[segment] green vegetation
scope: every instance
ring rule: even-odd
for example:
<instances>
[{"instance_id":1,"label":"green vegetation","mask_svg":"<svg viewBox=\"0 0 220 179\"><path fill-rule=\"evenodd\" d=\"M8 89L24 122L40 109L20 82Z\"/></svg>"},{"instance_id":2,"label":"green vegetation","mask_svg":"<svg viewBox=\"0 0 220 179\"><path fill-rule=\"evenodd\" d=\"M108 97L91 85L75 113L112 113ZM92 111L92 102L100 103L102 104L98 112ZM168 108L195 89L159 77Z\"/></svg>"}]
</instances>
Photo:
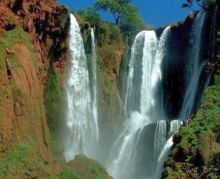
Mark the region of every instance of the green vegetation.
<instances>
[{"instance_id":1,"label":"green vegetation","mask_svg":"<svg viewBox=\"0 0 220 179\"><path fill-rule=\"evenodd\" d=\"M99 25L101 22L101 18L99 13L97 13L97 12L93 7L89 7L86 9L80 9L77 13L84 21L88 22L92 25Z\"/></svg>"},{"instance_id":2,"label":"green vegetation","mask_svg":"<svg viewBox=\"0 0 220 179\"><path fill-rule=\"evenodd\" d=\"M205 91L200 108L193 118L190 120L188 125L184 126L180 129L179 133L175 135L174 140L174 146L171 154L165 164L166 168L165 167L164 177L169 178L177 178L181 176L183 178L195 178L199 176L203 178L217 178L220 174L220 139L220 130L219 132L220 124L220 88L219 77L216 76L215 85L208 87Z\"/></svg>"},{"instance_id":3,"label":"green vegetation","mask_svg":"<svg viewBox=\"0 0 220 179\"><path fill-rule=\"evenodd\" d=\"M47 85L45 93L45 104L47 111L47 118L48 126L52 134L53 135L54 135L57 128L55 127L59 126L58 121L59 121L60 111L60 103L62 96L62 92L60 88L59 83L60 79L58 74L55 70L52 63L51 63L49 68L48 71L48 76Z\"/></svg>"},{"instance_id":4,"label":"green vegetation","mask_svg":"<svg viewBox=\"0 0 220 179\"><path fill-rule=\"evenodd\" d=\"M36 150L36 146L34 142L32 141L28 141L30 142L25 142L14 144L11 146L9 151L2 156L1 155L0 166L0 178L2 178L6 176L10 178L19 177L17 176L22 176L23 174L28 175L34 170L38 170L45 167L45 164L42 162L37 154Z\"/></svg>"},{"instance_id":5,"label":"green vegetation","mask_svg":"<svg viewBox=\"0 0 220 179\"><path fill-rule=\"evenodd\" d=\"M97 68L99 85L99 94L100 94L99 98L100 120L104 125L108 125L111 129L117 127L122 120L120 101L118 96L117 85L117 78L119 74L119 69L121 61L122 54L124 53L124 49L126 46L123 40L123 34L118 26L114 24L102 23L96 31L98 64Z\"/></svg>"},{"instance_id":6,"label":"green vegetation","mask_svg":"<svg viewBox=\"0 0 220 179\"><path fill-rule=\"evenodd\" d=\"M124 13L123 12L122 19L120 27L122 31L128 39L126 40L131 40L133 41L134 36L141 30L148 28L144 23L142 19L139 15L138 10L137 8L131 5L130 6L129 5ZM131 43L130 41L129 43Z\"/></svg>"},{"instance_id":7,"label":"green vegetation","mask_svg":"<svg viewBox=\"0 0 220 179\"><path fill-rule=\"evenodd\" d=\"M114 15L113 16L115 20L115 26L113 25L111 26L116 28L117 30L116 26L119 27L124 36L125 40L129 40L132 41L133 37L140 31L148 27L144 25L144 23L142 19L139 15L138 9L132 4L130 0L97 0L95 6L96 7L90 7L86 9L82 10L79 10L77 13L83 20L89 23L93 26L94 24L96 27L96 29L100 29L107 23L102 20L100 14L96 11L98 10L102 10L108 12L109 12ZM98 31L97 34L99 34ZM111 34L114 35L114 33Z\"/></svg>"},{"instance_id":8,"label":"green vegetation","mask_svg":"<svg viewBox=\"0 0 220 179\"><path fill-rule=\"evenodd\" d=\"M103 168L96 162L92 160L90 160L82 156L76 156L76 160L69 162L67 166L65 163L65 166L59 175L61 179L105 179L109 178L107 174Z\"/></svg>"},{"instance_id":9,"label":"green vegetation","mask_svg":"<svg viewBox=\"0 0 220 179\"><path fill-rule=\"evenodd\" d=\"M23 29L19 27L15 29L10 31L7 31L5 35L5 38L1 38L0 41L1 44L5 44L3 45L7 47L13 47L11 46L17 43L21 43L27 45L28 48L31 49L32 47L32 44L27 33L25 33ZM34 49L31 50L32 51Z\"/></svg>"},{"instance_id":10,"label":"green vegetation","mask_svg":"<svg viewBox=\"0 0 220 179\"><path fill-rule=\"evenodd\" d=\"M95 28L96 45L97 57L97 72L99 84L99 99L98 97L99 103L99 108L100 120L103 125L108 125L112 129L117 127L122 120L122 116L120 111L121 107L117 89L117 78L119 74L119 70L121 61L121 57L124 52L126 45L124 41L124 36L119 26L105 22L101 21L99 25ZM82 28L82 33L85 45L85 47L88 59L92 58L91 57L91 43L90 28Z\"/></svg>"},{"instance_id":11,"label":"green vegetation","mask_svg":"<svg viewBox=\"0 0 220 179\"><path fill-rule=\"evenodd\" d=\"M62 172L61 170L60 177L62 179L77 179L77 174L71 169L65 168Z\"/></svg>"},{"instance_id":12,"label":"green vegetation","mask_svg":"<svg viewBox=\"0 0 220 179\"><path fill-rule=\"evenodd\" d=\"M127 37L130 37L137 33L139 31L145 28L145 27L144 23L142 19L139 15L138 9L131 3L131 0L97 0L96 5L97 9L112 13L115 20L115 24L120 26L120 27Z\"/></svg>"},{"instance_id":13,"label":"green vegetation","mask_svg":"<svg viewBox=\"0 0 220 179\"><path fill-rule=\"evenodd\" d=\"M0 60L3 60L4 56L6 56L6 49L10 52L11 47L16 44L21 44L25 45L30 53L32 59L34 63L35 67L37 67L37 60L36 53L32 45L32 43L28 35L22 28L19 27L15 29L10 31L5 32L5 34L1 36L0 37ZM12 52L7 55L7 57L12 60L9 61L13 63L11 65L19 65L16 59L16 58Z\"/></svg>"},{"instance_id":14,"label":"green vegetation","mask_svg":"<svg viewBox=\"0 0 220 179\"><path fill-rule=\"evenodd\" d=\"M110 14L111 12L113 16L115 20L115 22L118 26L119 25L122 19L123 14L125 13L127 9L131 6L130 1L131 0L97 0L96 3L96 7L99 9L110 12Z\"/></svg>"}]
</instances>

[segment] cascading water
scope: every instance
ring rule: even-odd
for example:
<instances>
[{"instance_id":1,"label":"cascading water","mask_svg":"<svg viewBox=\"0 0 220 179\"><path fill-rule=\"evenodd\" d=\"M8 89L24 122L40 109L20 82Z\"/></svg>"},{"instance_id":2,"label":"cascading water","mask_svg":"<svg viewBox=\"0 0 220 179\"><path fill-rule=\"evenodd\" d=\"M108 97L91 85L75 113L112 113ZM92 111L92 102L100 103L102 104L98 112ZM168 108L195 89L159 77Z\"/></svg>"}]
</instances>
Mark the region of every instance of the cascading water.
<instances>
[{"instance_id":1,"label":"cascading water","mask_svg":"<svg viewBox=\"0 0 220 179\"><path fill-rule=\"evenodd\" d=\"M186 73L186 78L187 88L185 93L181 111L179 118L182 120L187 120L190 116L194 109L195 103L196 98L198 94L196 93L200 93L198 90L199 85L199 81L202 71L204 67L205 63L201 61L201 54L202 36L204 28L204 24L206 15L205 11L201 10L197 15L194 23L192 29L192 33L191 37L192 41L190 53L188 60L189 60L188 66L186 67L188 71Z\"/></svg>"},{"instance_id":2,"label":"cascading water","mask_svg":"<svg viewBox=\"0 0 220 179\"><path fill-rule=\"evenodd\" d=\"M204 25L206 14L206 12L202 11L200 11L197 15L192 28L191 40L192 38L191 44L192 46L190 50L190 54L187 60L188 60L188 65L185 67L187 68L186 79L187 86L180 114L179 119L171 121L169 125L169 131L167 131L169 138L165 143L163 139L167 137L161 135L161 143L159 140L159 144L164 146L163 147L157 160L157 165L155 175L151 178L160 178L160 174L163 167L162 163L163 164L165 160L165 158L169 152L173 144L173 133L174 135L178 131L182 124L181 120L185 120L189 118L194 109L194 107L197 102L197 93L200 93L199 88L199 82L202 71L205 64L205 63L201 61L201 54L202 36ZM160 122L160 123L156 125L161 125L164 127L161 129L165 128L166 124Z\"/></svg>"},{"instance_id":3,"label":"cascading water","mask_svg":"<svg viewBox=\"0 0 220 179\"><path fill-rule=\"evenodd\" d=\"M135 39L131 49L131 57L129 63L125 100L126 121L111 150L109 158L103 161L98 158L97 151L99 136L97 101L96 51L94 30L91 28L91 63L88 63L85 53L84 45L79 26L73 15L71 15L70 40L69 44L71 59L66 83L65 87L67 99L66 122L67 133L65 137L64 154L67 161L74 159L75 155L82 154L105 163L109 174L113 176L117 179L132 179L136 178L141 179L156 179L160 178L162 168L165 158L173 144L172 139L173 134L177 132L181 125L181 120L186 120L191 114L196 103L199 83L204 64L200 57L203 29L206 13L202 10L196 17L192 30L190 55L187 60L185 82L186 90L182 104L182 109L177 120L168 119L163 106L164 102L163 89L163 78L162 63L166 56L169 36L171 33L170 27L166 27L158 39L155 31L144 31L138 34Z\"/></svg>"},{"instance_id":4,"label":"cascading water","mask_svg":"<svg viewBox=\"0 0 220 179\"><path fill-rule=\"evenodd\" d=\"M183 123L179 120L174 120L170 122L169 126L169 130L168 131L168 127L167 123L164 123L164 121L160 122L160 121L158 122L163 124L159 124L163 126L162 129L164 129L163 131L159 133L163 135L158 136L158 140L159 139L162 141L157 145L161 145L160 149L159 147L159 152L161 152L157 155L156 166L155 172L154 174L151 178L155 179L159 179L161 177L161 173L166 157L168 154L170 150L173 145L173 135L178 132L182 124ZM167 133L169 137L167 141Z\"/></svg>"},{"instance_id":5,"label":"cascading water","mask_svg":"<svg viewBox=\"0 0 220 179\"><path fill-rule=\"evenodd\" d=\"M95 124L96 128L95 129L96 135L96 139L99 139L99 134L98 119L97 98L97 66L96 68L97 64L97 59L96 50L95 37L94 30L95 29L91 28L91 38L92 54L92 65L91 63L92 71L91 69L92 73L91 75L92 77L92 107L93 117Z\"/></svg>"},{"instance_id":6,"label":"cascading water","mask_svg":"<svg viewBox=\"0 0 220 179\"><path fill-rule=\"evenodd\" d=\"M71 22L70 30L69 37L70 35L69 45L71 60L68 72L67 80L65 86L66 93L67 99L66 124L67 132L68 133L65 137L64 150L64 156L67 161L74 159L75 155L79 154L83 154L89 157L93 157L98 138L98 128L97 115L95 111L96 109L91 107L96 103L96 98L92 103L92 98L91 91L89 85L89 74L87 65L87 61L84 48L83 40L81 36L80 28L74 16L70 14ZM96 91L97 90L93 90L95 95Z\"/></svg>"},{"instance_id":7,"label":"cascading water","mask_svg":"<svg viewBox=\"0 0 220 179\"><path fill-rule=\"evenodd\" d=\"M144 162L142 166L138 165L143 161L138 160L144 155L151 155L150 153L139 153L141 147L140 144L144 135L149 131L145 128L150 124L159 120L161 116L158 107L158 97L155 93L157 90L158 84L161 80L162 77L161 72L161 63L163 59L165 51L166 41L169 35L170 27L167 27L162 34L158 42L155 31L143 31L137 35L133 44L131 52L131 57L129 65L129 72L128 77L126 98L125 101L126 109L129 120L125 122L124 128L121 134L116 141L113 147L110 157L108 166L107 166L109 173L117 179L132 179L137 177L141 179L151 175L154 169L152 167L146 173L147 167L153 163L151 156L148 156L149 160ZM160 136L159 132L164 131L162 128L157 128L159 138ZM159 142L160 139L156 137L155 141ZM151 131L149 127L150 133L155 132L155 130ZM148 149L152 151L153 149ZM157 126L161 127L162 125Z\"/></svg>"},{"instance_id":8,"label":"cascading water","mask_svg":"<svg viewBox=\"0 0 220 179\"><path fill-rule=\"evenodd\" d=\"M163 120L159 121L157 123L155 135L154 144L154 157L156 157L160 154L161 150L166 142L167 138L167 121Z\"/></svg>"}]
</instances>

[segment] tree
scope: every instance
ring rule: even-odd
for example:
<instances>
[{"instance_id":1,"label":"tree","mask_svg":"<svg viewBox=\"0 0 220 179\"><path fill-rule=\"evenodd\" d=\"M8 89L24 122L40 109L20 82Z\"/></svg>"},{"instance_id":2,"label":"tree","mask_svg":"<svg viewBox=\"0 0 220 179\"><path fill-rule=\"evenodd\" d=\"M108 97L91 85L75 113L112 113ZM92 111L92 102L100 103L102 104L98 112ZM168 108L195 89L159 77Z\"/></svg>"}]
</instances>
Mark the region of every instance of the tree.
<instances>
[{"instance_id":1,"label":"tree","mask_svg":"<svg viewBox=\"0 0 220 179\"><path fill-rule=\"evenodd\" d=\"M121 19L121 21L120 26L123 32L128 36L132 36L137 34L140 30L144 29L145 25L144 22L140 16L139 17L138 9L132 5L128 5L126 8L126 11L122 14Z\"/></svg>"},{"instance_id":2,"label":"tree","mask_svg":"<svg viewBox=\"0 0 220 179\"><path fill-rule=\"evenodd\" d=\"M121 20L122 15L126 12L126 10L129 5L131 1L132 0L97 0L96 4L96 8L99 9L110 12L113 16L116 24L119 25L119 24Z\"/></svg>"},{"instance_id":3,"label":"tree","mask_svg":"<svg viewBox=\"0 0 220 179\"><path fill-rule=\"evenodd\" d=\"M93 7L89 7L86 9L81 9L77 11L79 12L77 12L82 18L83 19L88 22L92 25L96 25L100 24L101 20L100 14L96 12L96 11Z\"/></svg>"},{"instance_id":4,"label":"tree","mask_svg":"<svg viewBox=\"0 0 220 179\"><path fill-rule=\"evenodd\" d=\"M96 3L96 8L102 10L109 12L112 14L115 20L115 24L119 26L122 31L125 35L128 40L132 40L133 36L137 34L139 31L144 29L145 27L144 21L142 19L139 14L138 10L131 2L131 0L97 0Z\"/></svg>"}]
</instances>

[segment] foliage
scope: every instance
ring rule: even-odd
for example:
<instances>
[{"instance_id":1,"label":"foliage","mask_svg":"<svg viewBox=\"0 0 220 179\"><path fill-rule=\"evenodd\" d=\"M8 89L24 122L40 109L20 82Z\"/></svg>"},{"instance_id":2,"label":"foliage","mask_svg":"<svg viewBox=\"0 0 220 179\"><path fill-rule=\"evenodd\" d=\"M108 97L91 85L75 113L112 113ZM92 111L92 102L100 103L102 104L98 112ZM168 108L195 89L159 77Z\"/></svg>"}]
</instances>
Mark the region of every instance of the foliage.
<instances>
[{"instance_id":1,"label":"foliage","mask_svg":"<svg viewBox=\"0 0 220 179\"><path fill-rule=\"evenodd\" d=\"M86 9L81 9L77 11L79 12L77 12L83 20L87 21L88 22L92 25L97 25L101 23L101 18L99 14L100 13L97 13L95 9L93 7L89 7Z\"/></svg>"},{"instance_id":2,"label":"foliage","mask_svg":"<svg viewBox=\"0 0 220 179\"><path fill-rule=\"evenodd\" d=\"M115 22L118 26L120 22L123 14L126 12L127 8L130 4L131 1L129 0L97 0L96 5L97 8L112 13L113 16L115 20Z\"/></svg>"},{"instance_id":3,"label":"foliage","mask_svg":"<svg viewBox=\"0 0 220 179\"><path fill-rule=\"evenodd\" d=\"M6 176L6 173L9 178L14 178L20 175L22 170L23 173L24 171L26 175L27 174L32 171L44 167L44 164L41 162L39 157L35 150L36 148L34 141L28 141L30 142L25 141L27 142L22 142L15 144L13 144L10 148L10 150L1 157L0 164L0 178L2 178Z\"/></svg>"},{"instance_id":4,"label":"foliage","mask_svg":"<svg viewBox=\"0 0 220 179\"><path fill-rule=\"evenodd\" d=\"M206 178L216 178L220 173L219 164L220 142L219 138L220 136L219 128L220 126L220 85L216 81L215 85L209 87L205 90L200 109L198 111L195 115L189 122L189 124L184 126L180 129L179 133L175 135L174 140L174 146L172 150L171 154L165 164L166 168L165 169L164 175L167 178L174 178L177 176L184 176L181 178L193 178L197 176L202 176ZM218 79L219 77L214 78Z\"/></svg>"},{"instance_id":5,"label":"foliage","mask_svg":"<svg viewBox=\"0 0 220 179\"><path fill-rule=\"evenodd\" d=\"M53 133L55 132L57 126L59 126L58 122L59 118L60 104L61 96L61 91L59 85L59 76L56 72L54 68L52 63L51 63L48 70L48 77L46 90L45 95L45 101L47 116L47 120L50 131Z\"/></svg>"},{"instance_id":6,"label":"foliage","mask_svg":"<svg viewBox=\"0 0 220 179\"><path fill-rule=\"evenodd\" d=\"M133 38L138 32L139 31L145 27L143 20L140 16L139 17L138 10L135 6L131 5L128 5L126 9L126 10L122 16L122 21L120 25L122 32L124 32L126 36L133 40Z\"/></svg>"},{"instance_id":7,"label":"foliage","mask_svg":"<svg viewBox=\"0 0 220 179\"><path fill-rule=\"evenodd\" d=\"M97 0L96 5L97 9L100 9L111 13L113 16L115 20L115 24L120 26L122 30L122 32L124 32L127 37L131 37L131 36L144 28L144 23L142 19L139 15L138 9L133 5L132 5L130 0Z\"/></svg>"},{"instance_id":8,"label":"foliage","mask_svg":"<svg viewBox=\"0 0 220 179\"><path fill-rule=\"evenodd\" d=\"M60 177L62 179L77 179L77 176L74 171L67 168L65 168L62 172L61 170Z\"/></svg>"}]
</instances>

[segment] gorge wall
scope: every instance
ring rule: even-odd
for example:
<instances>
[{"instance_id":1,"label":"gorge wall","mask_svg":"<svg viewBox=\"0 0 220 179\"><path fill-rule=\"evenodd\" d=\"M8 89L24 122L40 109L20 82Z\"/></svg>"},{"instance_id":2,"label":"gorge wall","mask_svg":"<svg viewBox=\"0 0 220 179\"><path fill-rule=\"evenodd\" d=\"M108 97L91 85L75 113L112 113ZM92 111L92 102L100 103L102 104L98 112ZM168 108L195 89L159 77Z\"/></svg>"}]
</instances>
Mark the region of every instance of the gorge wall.
<instances>
[{"instance_id":1,"label":"gorge wall","mask_svg":"<svg viewBox=\"0 0 220 179\"><path fill-rule=\"evenodd\" d=\"M62 107L64 102L64 92L63 85L65 70L69 62L69 56L67 42L70 22L68 9L52 0L45 1L33 0L1 0L0 5L0 172L0 178L4 176L11 178L17 176L21 178L45 177L58 178L111 178L99 163L82 156L76 156L75 160L66 165L63 158L63 147L57 138L60 128L64 122L64 111ZM219 23L218 25L218 33L213 32L218 38L216 43L212 43L215 36L205 34L213 34L211 28L213 13L209 12L205 23L204 37L202 41L202 61L208 61L203 71L199 83L200 88L197 98L198 103L207 80L211 73L210 84L216 84L207 89L199 111L195 115L188 126L184 126L174 138L174 146L165 166L164 178L178 178L179 174L184 177L191 177L213 173L219 176L219 170L214 167L210 169L208 173L203 169L208 165L219 166L219 135L218 130L219 122L219 99L215 97L219 95L220 58L219 53ZM128 65L131 52L129 45L125 42L123 34L117 26L103 22L101 25L94 27L97 49L97 58L99 121L102 149L99 156L101 162L106 156L106 151L110 151L110 147L122 126L125 113L123 105L126 89L126 77L128 73ZM186 20L171 26L168 39L167 52L162 63L163 79L161 85L163 89L163 98L166 116L171 120L177 119L181 109L186 85L183 81L187 62L187 55L192 27L195 20L196 14L191 14ZM151 131L156 131L160 123L154 123L142 129L149 132L143 132L140 146L149 150L152 155L154 133ZM90 30L90 24L77 17L81 30L88 60L92 54ZM206 112L215 113L209 120L203 119ZM165 28L156 29L156 37L160 37ZM145 139L152 142L152 147L146 146ZM180 152L191 158L180 158ZM152 160L152 157L144 156L142 160ZM166 129L164 138L170 137ZM208 150L198 150L206 145ZM198 106L196 102L193 110L195 112ZM192 167L194 171L184 172ZM197 142L198 135L201 142ZM204 128L209 129L203 133ZM199 129L193 132L193 128ZM217 15L219 19L219 9ZM214 136L215 140L211 141Z\"/></svg>"},{"instance_id":2,"label":"gorge wall","mask_svg":"<svg viewBox=\"0 0 220 179\"><path fill-rule=\"evenodd\" d=\"M215 13L213 17L216 18L216 25L211 35L214 36L212 45L212 48L205 43L206 47L213 50L209 58L209 62L206 67L206 70L210 68L213 76L210 82L210 86L206 88L202 98L202 101L199 108L191 118L186 125L183 126L180 130L174 137L174 145L172 148L171 153L167 159L165 163L165 170L163 174L163 178L217 178L220 176L219 163L220 146L219 135L219 122L220 117L219 100L220 93L219 82L219 54L220 44L219 38L220 32L219 34L220 25L219 21L220 15L219 4L213 12Z\"/></svg>"},{"instance_id":3,"label":"gorge wall","mask_svg":"<svg viewBox=\"0 0 220 179\"><path fill-rule=\"evenodd\" d=\"M103 176L108 178L107 174L101 166L97 163L84 157L77 157L75 161L68 165L60 158L62 151L62 146L54 140L55 132L58 128L61 112L56 110L60 107L60 102L62 98L62 89L64 72L64 68L67 63L67 37L69 26L69 12L65 7L52 0L46 1L42 1L36 0L32 1L28 0L1 0L0 3L0 103L0 177L13 178L65 178L69 177L74 178L94 178L97 176ZM59 148L59 157L55 148Z\"/></svg>"}]
</instances>

